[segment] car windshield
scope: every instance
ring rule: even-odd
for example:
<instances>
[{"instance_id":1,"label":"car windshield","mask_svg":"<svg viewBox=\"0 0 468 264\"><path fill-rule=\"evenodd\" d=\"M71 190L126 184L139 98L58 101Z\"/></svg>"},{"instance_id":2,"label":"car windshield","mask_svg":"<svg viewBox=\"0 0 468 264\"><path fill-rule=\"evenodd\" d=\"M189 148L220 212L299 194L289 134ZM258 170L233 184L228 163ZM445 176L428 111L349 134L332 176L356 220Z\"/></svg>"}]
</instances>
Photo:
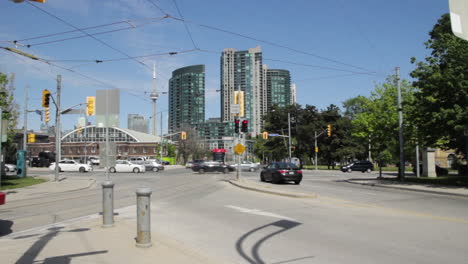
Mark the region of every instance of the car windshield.
<instances>
[{"instance_id":1,"label":"car windshield","mask_svg":"<svg viewBox=\"0 0 468 264\"><path fill-rule=\"evenodd\" d=\"M298 168L295 164L291 163L284 162L280 162L278 163L277 164L277 168L280 169L298 169Z\"/></svg>"}]
</instances>

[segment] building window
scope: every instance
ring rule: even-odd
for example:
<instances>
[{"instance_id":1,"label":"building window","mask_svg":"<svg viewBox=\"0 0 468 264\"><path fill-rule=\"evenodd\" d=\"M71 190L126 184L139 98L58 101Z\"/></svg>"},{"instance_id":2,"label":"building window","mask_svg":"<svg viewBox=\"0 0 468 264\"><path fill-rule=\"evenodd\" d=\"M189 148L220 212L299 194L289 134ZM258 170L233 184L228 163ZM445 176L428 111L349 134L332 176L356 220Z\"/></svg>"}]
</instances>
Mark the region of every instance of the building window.
<instances>
[{"instance_id":1,"label":"building window","mask_svg":"<svg viewBox=\"0 0 468 264\"><path fill-rule=\"evenodd\" d=\"M143 147L142 150L142 151L145 155L147 152L147 147Z\"/></svg>"},{"instance_id":2,"label":"building window","mask_svg":"<svg viewBox=\"0 0 468 264\"><path fill-rule=\"evenodd\" d=\"M136 154L137 150L137 148L135 147L132 148L132 153L135 154Z\"/></svg>"},{"instance_id":3,"label":"building window","mask_svg":"<svg viewBox=\"0 0 468 264\"><path fill-rule=\"evenodd\" d=\"M91 149L91 153L94 153L92 154L96 153L96 147L93 146Z\"/></svg>"},{"instance_id":4,"label":"building window","mask_svg":"<svg viewBox=\"0 0 468 264\"><path fill-rule=\"evenodd\" d=\"M80 154L81 152L81 148L79 147L77 147L77 153Z\"/></svg>"}]
</instances>

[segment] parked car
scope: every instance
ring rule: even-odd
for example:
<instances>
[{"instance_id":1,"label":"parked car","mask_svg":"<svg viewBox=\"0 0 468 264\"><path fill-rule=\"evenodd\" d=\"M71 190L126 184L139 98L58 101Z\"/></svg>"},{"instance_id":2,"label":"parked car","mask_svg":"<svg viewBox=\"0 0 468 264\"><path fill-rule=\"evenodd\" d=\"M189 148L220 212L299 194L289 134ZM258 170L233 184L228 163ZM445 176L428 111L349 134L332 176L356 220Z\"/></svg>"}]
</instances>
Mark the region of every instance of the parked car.
<instances>
[{"instance_id":1,"label":"parked car","mask_svg":"<svg viewBox=\"0 0 468 264\"><path fill-rule=\"evenodd\" d=\"M96 157L89 157L89 161L91 164L92 165L99 165L100 163L100 159Z\"/></svg>"},{"instance_id":2,"label":"parked car","mask_svg":"<svg viewBox=\"0 0 468 264\"><path fill-rule=\"evenodd\" d=\"M296 184L300 184L302 180L303 176L302 171L295 164L287 162L273 162L267 166L261 171L260 175L260 179L262 182L269 181L273 183L279 183L288 181L292 181Z\"/></svg>"},{"instance_id":3,"label":"parked car","mask_svg":"<svg viewBox=\"0 0 468 264\"><path fill-rule=\"evenodd\" d=\"M208 172L218 172L227 173L231 171L234 171L234 168L222 162L216 161L204 161L200 163L194 163L191 167L193 171L201 173Z\"/></svg>"},{"instance_id":4,"label":"parked car","mask_svg":"<svg viewBox=\"0 0 468 264\"><path fill-rule=\"evenodd\" d=\"M370 173L374 168L373 164L369 161L356 161L354 162L349 164L341 167L341 171L346 172L359 171L364 172L368 172Z\"/></svg>"},{"instance_id":5,"label":"parked car","mask_svg":"<svg viewBox=\"0 0 468 264\"><path fill-rule=\"evenodd\" d=\"M260 168L260 164L259 163L255 163L248 161L242 161L240 165L241 166L241 170L245 171L249 171L252 172L256 171ZM231 166L235 169L239 168L238 167L238 164L232 164Z\"/></svg>"},{"instance_id":6,"label":"parked car","mask_svg":"<svg viewBox=\"0 0 468 264\"><path fill-rule=\"evenodd\" d=\"M129 161L125 160L117 160L115 166L109 168L109 172L113 173L120 172L131 172L136 173L145 172L145 166L140 164L135 164Z\"/></svg>"},{"instance_id":7,"label":"parked car","mask_svg":"<svg viewBox=\"0 0 468 264\"><path fill-rule=\"evenodd\" d=\"M145 171L150 171L157 172L161 170L164 170L164 165L161 164L155 161L153 161L147 160L149 161L145 161L143 164L145 167Z\"/></svg>"},{"instance_id":8,"label":"parked car","mask_svg":"<svg viewBox=\"0 0 468 264\"><path fill-rule=\"evenodd\" d=\"M130 163L138 164L142 164L147 160L143 157L131 157L127 159L129 160L128 161L132 162Z\"/></svg>"},{"instance_id":9,"label":"parked car","mask_svg":"<svg viewBox=\"0 0 468 264\"><path fill-rule=\"evenodd\" d=\"M4 171L7 172L15 172L17 169L16 165L10 164L4 164Z\"/></svg>"},{"instance_id":10,"label":"parked car","mask_svg":"<svg viewBox=\"0 0 468 264\"><path fill-rule=\"evenodd\" d=\"M59 171L67 172L75 172L73 171L80 172L88 172L93 170L92 166L91 166L87 164L79 163L73 160L63 160L59 161ZM56 163L54 161L49 167L50 170L55 170Z\"/></svg>"},{"instance_id":11,"label":"parked car","mask_svg":"<svg viewBox=\"0 0 468 264\"><path fill-rule=\"evenodd\" d=\"M195 164L201 163L205 160L193 160L186 163L186 168L188 169L193 168L191 167Z\"/></svg>"}]
</instances>

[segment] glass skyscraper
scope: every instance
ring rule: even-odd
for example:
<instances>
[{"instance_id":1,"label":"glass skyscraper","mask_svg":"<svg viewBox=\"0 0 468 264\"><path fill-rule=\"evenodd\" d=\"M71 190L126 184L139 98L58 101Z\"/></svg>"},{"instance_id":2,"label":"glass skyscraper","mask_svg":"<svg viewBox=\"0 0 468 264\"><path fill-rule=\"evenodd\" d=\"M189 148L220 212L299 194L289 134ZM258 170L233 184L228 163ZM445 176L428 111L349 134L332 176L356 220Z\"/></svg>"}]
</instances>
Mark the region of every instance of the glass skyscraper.
<instances>
[{"instance_id":1,"label":"glass skyscraper","mask_svg":"<svg viewBox=\"0 0 468 264\"><path fill-rule=\"evenodd\" d=\"M205 65L192 65L194 66L183 67L172 72L172 77L169 81L169 133L172 133L181 131L183 127L190 126L194 128L195 124L204 122L205 118Z\"/></svg>"},{"instance_id":2,"label":"glass skyscraper","mask_svg":"<svg viewBox=\"0 0 468 264\"><path fill-rule=\"evenodd\" d=\"M268 69L266 73L267 93L267 100L268 110L270 110L273 105L277 105L281 107L284 107L291 104L291 90L290 73L288 70L276 69Z\"/></svg>"},{"instance_id":3,"label":"glass skyscraper","mask_svg":"<svg viewBox=\"0 0 468 264\"><path fill-rule=\"evenodd\" d=\"M221 119L225 122L234 120L234 116L231 112L231 105L235 104L238 99L236 100L235 96L241 96L240 101L243 102L243 109L240 118L249 120L249 132L253 135L261 133L262 121L262 117L266 112L266 86L264 82L264 77L262 61L262 52L260 47L256 47L248 50L240 51L230 48L224 49L221 58Z\"/></svg>"}]
</instances>

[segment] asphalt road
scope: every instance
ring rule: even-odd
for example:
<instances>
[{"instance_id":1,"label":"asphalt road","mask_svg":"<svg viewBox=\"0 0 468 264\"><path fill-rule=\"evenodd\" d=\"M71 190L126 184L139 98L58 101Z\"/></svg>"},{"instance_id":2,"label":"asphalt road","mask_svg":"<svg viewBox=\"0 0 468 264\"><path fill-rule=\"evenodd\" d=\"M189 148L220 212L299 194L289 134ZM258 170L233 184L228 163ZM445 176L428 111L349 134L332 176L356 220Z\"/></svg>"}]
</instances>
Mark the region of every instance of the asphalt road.
<instances>
[{"instance_id":1,"label":"asphalt road","mask_svg":"<svg viewBox=\"0 0 468 264\"><path fill-rule=\"evenodd\" d=\"M112 174L112 179L115 183L115 208L135 205L135 191L137 187L145 185L153 189L152 203L156 210L152 215L158 224L154 229L204 253L234 263L465 263L468 258L467 244L468 240L468 198L387 189L351 184L342 181L350 177L356 178L371 175L359 173L323 172L305 171L302 185L283 184L276 187L303 192L313 192L319 195L317 199L303 199L282 197L239 189L224 181L234 178L235 174L199 174L183 169L155 173L135 174ZM101 190L99 184L91 189L61 194L40 199L12 202L0 210L0 219L13 220L12 230L17 231L99 212L101 208ZM99 183L105 179L103 172L94 172L90 174L68 174L67 177L95 177ZM258 173L243 172L243 177L258 181Z\"/></svg>"}]
</instances>

